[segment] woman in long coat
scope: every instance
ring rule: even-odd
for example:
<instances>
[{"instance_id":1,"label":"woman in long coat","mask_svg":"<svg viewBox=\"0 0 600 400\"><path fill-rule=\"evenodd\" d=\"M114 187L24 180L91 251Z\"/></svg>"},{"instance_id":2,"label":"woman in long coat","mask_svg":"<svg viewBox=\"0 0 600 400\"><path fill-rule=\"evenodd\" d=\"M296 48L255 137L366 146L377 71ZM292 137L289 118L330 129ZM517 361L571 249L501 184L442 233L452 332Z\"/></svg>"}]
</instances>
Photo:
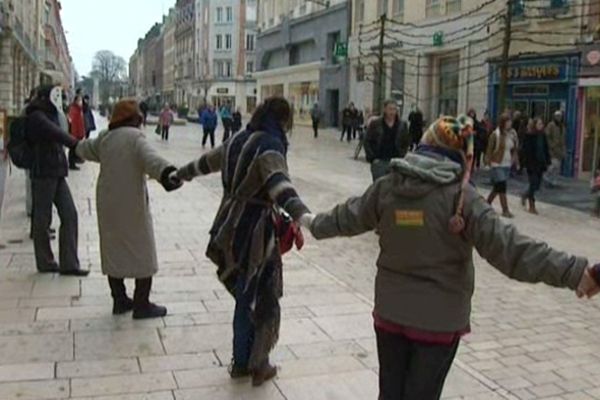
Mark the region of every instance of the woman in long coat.
<instances>
[{"instance_id":1,"label":"woman in long coat","mask_svg":"<svg viewBox=\"0 0 600 400\"><path fill-rule=\"evenodd\" d=\"M77 96L69 107L68 114L69 128L69 132L75 139L80 140L84 139L86 135L83 108L83 101L81 97ZM77 163L79 161L74 151L70 149L69 154L69 167L73 170L78 170Z\"/></svg>"},{"instance_id":2,"label":"woman in long coat","mask_svg":"<svg viewBox=\"0 0 600 400\"><path fill-rule=\"evenodd\" d=\"M113 314L122 314L133 309L133 319L141 319L165 316L167 312L166 308L153 304L149 300L153 275L158 271L158 266L153 225L146 183L146 176L159 181L167 191L175 190L182 184L168 175L177 169L157 153L147 141L140 127L144 120L136 100L121 100L115 107L110 120L109 130L101 132L97 138L80 142L76 149L79 156L87 160L100 163L100 173L97 185L97 209L101 251L102 271L107 276L114 301ZM127 296L123 278L136 278L136 283L133 301Z\"/></svg>"},{"instance_id":3,"label":"woman in long coat","mask_svg":"<svg viewBox=\"0 0 600 400\"><path fill-rule=\"evenodd\" d=\"M246 130L235 135L220 147L205 154L199 159L180 169L177 175L180 179L188 181L198 176L221 171L224 194L211 231L207 255L218 267L218 277L236 300L234 317L233 364L230 371L232 379L252 375L253 385L258 386L276 375L276 368L269 363L269 354L278 340L280 321L279 301L283 290L281 253L279 245L276 208L284 209L295 222L309 210L300 199L289 178L286 157L288 144L286 134L290 124L291 108L286 99L274 97L266 100L255 112Z\"/></svg>"}]
</instances>

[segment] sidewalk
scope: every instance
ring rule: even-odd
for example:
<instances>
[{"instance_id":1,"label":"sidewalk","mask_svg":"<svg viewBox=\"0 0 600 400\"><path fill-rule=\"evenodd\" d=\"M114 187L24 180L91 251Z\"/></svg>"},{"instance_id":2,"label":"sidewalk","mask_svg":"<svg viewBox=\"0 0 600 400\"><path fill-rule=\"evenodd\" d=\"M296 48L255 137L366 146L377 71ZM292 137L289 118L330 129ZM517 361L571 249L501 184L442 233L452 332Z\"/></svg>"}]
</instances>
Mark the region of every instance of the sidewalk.
<instances>
[{"instance_id":1,"label":"sidewalk","mask_svg":"<svg viewBox=\"0 0 600 400\"><path fill-rule=\"evenodd\" d=\"M88 162L69 178L80 216L80 255L83 265L92 269L90 277L83 279L36 275L24 206L24 181L18 173L8 178L5 203L0 222L0 242L9 246L0 252L0 400L94 399L99 400L366 400L377 398L377 359L371 318L373 262L377 249L375 236L318 243L308 237L306 249L285 256L284 265L285 296L282 301L283 318L280 341L272 357L281 368L279 378L259 389L252 389L248 381L232 382L226 371L230 361L233 302L215 276L215 267L204 257L208 230L220 199L220 176L206 177L168 195L155 181L149 184L161 270L155 282L154 299L170 308L168 317L150 321L133 321L130 316L112 317L108 286L100 272L95 207L95 181L99 167ZM474 305L473 334L465 339L447 385L444 399L600 399L600 310L596 304L576 302L572 293L508 282L478 260L478 291ZM364 164L351 160L352 149L338 142L332 132L316 142L300 129L292 138L290 161L294 181L310 206L319 212L350 194L362 192L370 179ZM192 126L173 128L171 144L161 143L148 127L150 140L164 156L180 164L201 154L199 128ZM564 245L576 247L571 241L585 240L593 246L587 253L598 256L596 235L598 225L585 226L575 219L582 235L565 240ZM554 223L542 218L535 220L522 216L529 229L538 232ZM554 212L557 219L574 220L572 212ZM566 233L573 228L562 225Z\"/></svg>"}]
</instances>

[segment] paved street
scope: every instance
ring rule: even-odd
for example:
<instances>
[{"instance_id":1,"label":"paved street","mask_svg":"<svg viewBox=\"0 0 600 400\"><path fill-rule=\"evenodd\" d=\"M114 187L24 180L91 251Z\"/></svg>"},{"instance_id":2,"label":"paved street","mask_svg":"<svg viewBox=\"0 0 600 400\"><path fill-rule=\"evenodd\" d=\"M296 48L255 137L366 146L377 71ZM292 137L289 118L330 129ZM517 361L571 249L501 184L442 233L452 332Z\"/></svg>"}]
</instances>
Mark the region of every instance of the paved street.
<instances>
[{"instance_id":1,"label":"paved street","mask_svg":"<svg viewBox=\"0 0 600 400\"><path fill-rule=\"evenodd\" d=\"M9 176L0 226L0 243L8 246L0 252L0 400L96 399L101 400L364 400L377 398L377 362L371 316L377 242L373 233L354 239L339 239L318 243L310 237L304 250L285 257L282 336L273 357L281 368L278 379L259 389L251 389L249 381L233 382L226 375L230 357L233 302L215 277L214 267L204 256L209 226L220 199L220 181L218 175L200 179L169 195L156 183L149 183L161 268L154 287L154 300L168 305L170 316L152 321L132 321L130 316L112 317L108 286L100 271L94 196L98 166L88 163L69 179L80 214L80 258L93 272L85 279L36 275L24 206L24 178L19 173ZM444 399L550 399L577 400L600 399L600 301L578 301L572 292L510 282L477 257L477 288L474 300L473 333L465 338L447 385ZM325 132L315 141L307 129L298 128L292 137L289 161L293 180L306 203L315 211L326 209L348 196L361 193L371 180L366 163L352 161L353 145L337 142L337 132ZM583 213L540 203L540 217L532 217L520 209L516 199L512 199L518 226L527 233L548 241L553 245L600 261L598 238L600 223ZM170 144L161 143L148 127L151 142L171 161L179 165L201 154L199 126L174 127Z\"/></svg>"}]
</instances>

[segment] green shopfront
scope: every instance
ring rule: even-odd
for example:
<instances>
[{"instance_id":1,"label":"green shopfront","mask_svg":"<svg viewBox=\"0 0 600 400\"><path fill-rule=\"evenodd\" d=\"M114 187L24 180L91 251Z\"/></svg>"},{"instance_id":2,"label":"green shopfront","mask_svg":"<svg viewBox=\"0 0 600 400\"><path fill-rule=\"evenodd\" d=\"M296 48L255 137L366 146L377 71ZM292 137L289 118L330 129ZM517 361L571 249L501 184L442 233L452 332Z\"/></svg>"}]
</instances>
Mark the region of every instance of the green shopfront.
<instances>
[{"instance_id":1,"label":"green shopfront","mask_svg":"<svg viewBox=\"0 0 600 400\"><path fill-rule=\"evenodd\" d=\"M505 106L511 110L517 110L532 118L541 117L546 123L551 119L555 111L562 110L566 118L567 130L567 157L563 165L562 171L565 176L575 176L576 168L578 111L577 94L578 78L580 57L579 53L567 53L569 54L549 55L542 57L527 57L523 56L512 60L509 65L509 81ZM500 77L500 63L496 60L490 63L488 98L488 109L491 115L496 117L500 114L498 97Z\"/></svg>"}]
</instances>

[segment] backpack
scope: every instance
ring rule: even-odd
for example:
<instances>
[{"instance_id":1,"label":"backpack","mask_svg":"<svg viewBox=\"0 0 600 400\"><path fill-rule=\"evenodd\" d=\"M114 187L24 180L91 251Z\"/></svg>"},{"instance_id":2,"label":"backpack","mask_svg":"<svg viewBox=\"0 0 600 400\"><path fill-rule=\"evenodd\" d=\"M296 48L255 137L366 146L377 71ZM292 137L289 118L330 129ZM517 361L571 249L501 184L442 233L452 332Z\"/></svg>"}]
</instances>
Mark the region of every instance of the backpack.
<instances>
[{"instance_id":1,"label":"backpack","mask_svg":"<svg viewBox=\"0 0 600 400\"><path fill-rule=\"evenodd\" d=\"M26 138L26 117L21 116L13 120L10 125L9 134L9 140L7 145L7 149L12 162L17 168L26 169L30 169L33 167L34 159L34 151L32 147L28 142Z\"/></svg>"}]
</instances>

